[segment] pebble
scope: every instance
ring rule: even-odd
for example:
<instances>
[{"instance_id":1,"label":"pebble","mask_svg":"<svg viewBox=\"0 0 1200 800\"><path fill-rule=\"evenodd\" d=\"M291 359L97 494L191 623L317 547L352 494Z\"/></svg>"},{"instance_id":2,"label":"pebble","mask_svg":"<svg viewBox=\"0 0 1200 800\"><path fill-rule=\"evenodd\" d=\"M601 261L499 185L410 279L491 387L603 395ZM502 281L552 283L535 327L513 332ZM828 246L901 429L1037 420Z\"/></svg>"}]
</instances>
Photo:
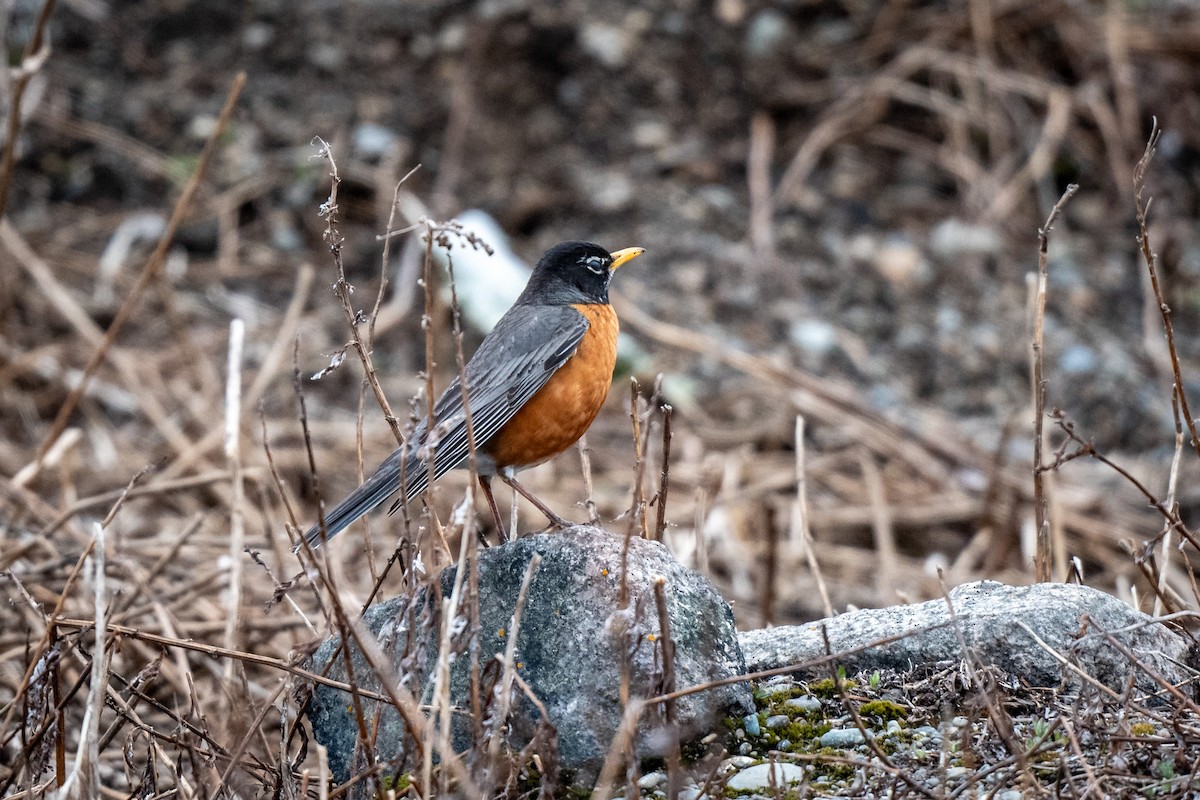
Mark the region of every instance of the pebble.
<instances>
[{"instance_id":1,"label":"pebble","mask_svg":"<svg viewBox=\"0 0 1200 800\"><path fill-rule=\"evenodd\" d=\"M803 767L789 763L761 763L743 770L729 779L726 784L727 789L738 791L756 790L773 786L782 786L789 783L803 781L805 773Z\"/></svg>"},{"instance_id":2,"label":"pebble","mask_svg":"<svg viewBox=\"0 0 1200 800\"><path fill-rule=\"evenodd\" d=\"M968 773L967 768L960 766L954 766L946 769L945 772L945 776L947 780L958 780L964 778Z\"/></svg>"},{"instance_id":3,"label":"pebble","mask_svg":"<svg viewBox=\"0 0 1200 800\"><path fill-rule=\"evenodd\" d=\"M939 223L930 234L930 250L941 259L950 260L966 254L996 255L1003 243L999 231L993 227L968 223L952 218Z\"/></svg>"},{"instance_id":4,"label":"pebble","mask_svg":"<svg viewBox=\"0 0 1200 800\"><path fill-rule=\"evenodd\" d=\"M913 732L915 738L940 738L940 734L938 730L931 726L926 725L916 728Z\"/></svg>"},{"instance_id":5,"label":"pebble","mask_svg":"<svg viewBox=\"0 0 1200 800\"><path fill-rule=\"evenodd\" d=\"M754 759L746 756L735 755L725 759L724 764L737 769L744 769L754 764Z\"/></svg>"},{"instance_id":6,"label":"pebble","mask_svg":"<svg viewBox=\"0 0 1200 800\"><path fill-rule=\"evenodd\" d=\"M787 714L777 714L767 718L765 722L767 728L773 729L782 727L790 723L791 719Z\"/></svg>"},{"instance_id":7,"label":"pebble","mask_svg":"<svg viewBox=\"0 0 1200 800\"><path fill-rule=\"evenodd\" d=\"M1100 359L1095 350L1086 345L1077 343L1069 346L1059 359L1059 367L1062 372L1069 375L1085 375L1093 372L1100 366Z\"/></svg>"},{"instance_id":8,"label":"pebble","mask_svg":"<svg viewBox=\"0 0 1200 800\"><path fill-rule=\"evenodd\" d=\"M817 697L809 695L792 698L785 702L786 706L796 708L808 713L820 710L822 706L822 701Z\"/></svg>"},{"instance_id":9,"label":"pebble","mask_svg":"<svg viewBox=\"0 0 1200 800\"><path fill-rule=\"evenodd\" d=\"M580 33L579 40L582 49L605 66L615 69L625 65L634 46L634 39L630 33L621 27L601 22L590 22L585 25Z\"/></svg>"},{"instance_id":10,"label":"pebble","mask_svg":"<svg viewBox=\"0 0 1200 800\"><path fill-rule=\"evenodd\" d=\"M789 337L792 343L807 353L817 356L822 356L832 351L837 345L837 332L831 325L821 320L809 318L795 321L789 328Z\"/></svg>"},{"instance_id":11,"label":"pebble","mask_svg":"<svg viewBox=\"0 0 1200 800\"><path fill-rule=\"evenodd\" d=\"M756 58L764 58L774 55L786 42L790 35L790 25L786 16L777 10L768 8L756 13L748 23L746 35L746 49L749 55Z\"/></svg>"},{"instance_id":12,"label":"pebble","mask_svg":"<svg viewBox=\"0 0 1200 800\"><path fill-rule=\"evenodd\" d=\"M952 718L951 723L952 727L961 728L967 725L969 721L965 716L958 715Z\"/></svg>"},{"instance_id":13,"label":"pebble","mask_svg":"<svg viewBox=\"0 0 1200 800\"><path fill-rule=\"evenodd\" d=\"M743 718L743 726L747 735L754 737L760 736L761 732L760 724L756 714L749 714Z\"/></svg>"},{"instance_id":14,"label":"pebble","mask_svg":"<svg viewBox=\"0 0 1200 800\"><path fill-rule=\"evenodd\" d=\"M667 775L660 771L654 771L644 775L636 782L639 788L648 790L657 787L667 780Z\"/></svg>"},{"instance_id":15,"label":"pebble","mask_svg":"<svg viewBox=\"0 0 1200 800\"><path fill-rule=\"evenodd\" d=\"M902 727L898 720L888 720L886 727L886 734L891 735L896 735L902 731Z\"/></svg>"},{"instance_id":16,"label":"pebble","mask_svg":"<svg viewBox=\"0 0 1200 800\"><path fill-rule=\"evenodd\" d=\"M375 123L363 123L356 126L352 134L353 149L361 156L365 158L376 158L384 156L392 151L398 139L397 135L389 128Z\"/></svg>"},{"instance_id":17,"label":"pebble","mask_svg":"<svg viewBox=\"0 0 1200 800\"><path fill-rule=\"evenodd\" d=\"M921 252L914 243L901 236L892 236L873 254L872 265L878 274L890 283L900 289L906 288L914 284L924 266Z\"/></svg>"},{"instance_id":18,"label":"pebble","mask_svg":"<svg viewBox=\"0 0 1200 800\"><path fill-rule=\"evenodd\" d=\"M861 731L856 728L841 728L839 729L833 729L827 732L820 737L820 743L822 747L851 747L862 744L865 741Z\"/></svg>"},{"instance_id":19,"label":"pebble","mask_svg":"<svg viewBox=\"0 0 1200 800\"><path fill-rule=\"evenodd\" d=\"M1006 790L996 795L996 800L1021 800L1023 794L1018 790Z\"/></svg>"}]
</instances>

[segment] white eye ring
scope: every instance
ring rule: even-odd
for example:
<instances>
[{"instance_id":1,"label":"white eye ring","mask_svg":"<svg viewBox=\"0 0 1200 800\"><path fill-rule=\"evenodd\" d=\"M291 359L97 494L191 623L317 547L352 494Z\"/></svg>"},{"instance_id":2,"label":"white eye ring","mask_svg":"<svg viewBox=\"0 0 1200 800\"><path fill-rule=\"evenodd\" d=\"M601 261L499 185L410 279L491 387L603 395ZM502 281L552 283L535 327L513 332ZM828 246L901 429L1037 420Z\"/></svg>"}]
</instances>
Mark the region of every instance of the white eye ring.
<instances>
[{"instance_id":1,"label":"white eye ring","mask_svg":"<svg viewBox=\"0 0 1200 800\"><path fill-rule=\"evenodd\" d=\"M597 275L601 275L605 273L606 269L606 265L603 259L596 256L590 256L581 260L582 265Z\"/></svg>"}]
</instances>

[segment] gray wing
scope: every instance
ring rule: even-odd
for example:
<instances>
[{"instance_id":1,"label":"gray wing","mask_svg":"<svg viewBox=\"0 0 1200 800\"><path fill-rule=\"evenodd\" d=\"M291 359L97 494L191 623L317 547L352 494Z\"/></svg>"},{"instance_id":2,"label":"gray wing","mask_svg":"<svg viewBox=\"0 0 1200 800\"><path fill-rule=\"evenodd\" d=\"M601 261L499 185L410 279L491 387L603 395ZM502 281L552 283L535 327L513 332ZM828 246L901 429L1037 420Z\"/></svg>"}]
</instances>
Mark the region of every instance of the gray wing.
<instances>
[{"instance_id":1,"label":"gray wing","mask_svg":"<svg viewBox=\"0 0 1200 800\"><path fill-rule=\"evenodd\" d=\"M511 307L481 344L464 369L475 446L480 447L496 434L574 353L588 328L587 318L569 306L518 306ZM324 536L332 537L399 491L403 477L405 502L422 493L429 483L428 454L433 453L434 479L467 462L469 443L460 379L456 378L441 395L434 407L433 436L429 435L425 421L417 426L405 447L396 449L363 484L333 508L325 517ZM310 546L322 542L322 528L318 523L304 534ZM389 511L394 512L401 502L399 498Z\"/></svg>"}]
</instances>

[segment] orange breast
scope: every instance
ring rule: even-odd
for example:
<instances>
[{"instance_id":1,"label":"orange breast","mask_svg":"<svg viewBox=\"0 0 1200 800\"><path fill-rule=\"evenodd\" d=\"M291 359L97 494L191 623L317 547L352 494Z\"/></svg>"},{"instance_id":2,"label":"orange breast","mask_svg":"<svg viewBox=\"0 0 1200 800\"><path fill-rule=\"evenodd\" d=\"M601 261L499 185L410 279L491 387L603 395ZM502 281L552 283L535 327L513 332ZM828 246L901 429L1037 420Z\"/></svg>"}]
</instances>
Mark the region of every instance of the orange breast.
<instances>
[{"instance_id":1,"label":"orange breast","mask_svg":"<svg viewBox=\"0 0 1200 800\"><path fill-rule=\"evenodd\" d=\"M589 328L576 351L550 379L483 448L499 466L527 467L543 462L564 451L578 440L594 420L604 402L611 384L615 364L618 323L612 307L606 304L582 305L572 306L589 320Z\"/></svg>"}]
</instances>

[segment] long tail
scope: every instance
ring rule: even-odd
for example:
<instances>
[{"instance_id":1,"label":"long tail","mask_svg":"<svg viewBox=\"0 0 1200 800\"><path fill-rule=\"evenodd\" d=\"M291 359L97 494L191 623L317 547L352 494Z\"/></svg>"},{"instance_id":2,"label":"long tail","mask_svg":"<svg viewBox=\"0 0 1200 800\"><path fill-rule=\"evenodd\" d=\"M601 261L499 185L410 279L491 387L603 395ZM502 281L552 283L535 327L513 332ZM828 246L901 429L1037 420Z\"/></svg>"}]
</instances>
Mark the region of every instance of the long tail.
<instances>
[{"instance_id":1,"label":"long tail","mask_svg":"<svg viewBox=\"0 0 1200 800\"><path fill-rule=\"evenodd\" d=\"M326 540L331 539L359 518L379 506L400 489L401 468L405 454L405 450L399 449L389 456L367 480L326 514L324 528L318 523L305 532L304 537L310 547L318 547ZM409 458L404 471L406 499L410 499L420 494L428 485L428 470L423 462L414 458ZM301 544L296 544L294 551L301 549Z\"/></svg>"}]
</instances>

